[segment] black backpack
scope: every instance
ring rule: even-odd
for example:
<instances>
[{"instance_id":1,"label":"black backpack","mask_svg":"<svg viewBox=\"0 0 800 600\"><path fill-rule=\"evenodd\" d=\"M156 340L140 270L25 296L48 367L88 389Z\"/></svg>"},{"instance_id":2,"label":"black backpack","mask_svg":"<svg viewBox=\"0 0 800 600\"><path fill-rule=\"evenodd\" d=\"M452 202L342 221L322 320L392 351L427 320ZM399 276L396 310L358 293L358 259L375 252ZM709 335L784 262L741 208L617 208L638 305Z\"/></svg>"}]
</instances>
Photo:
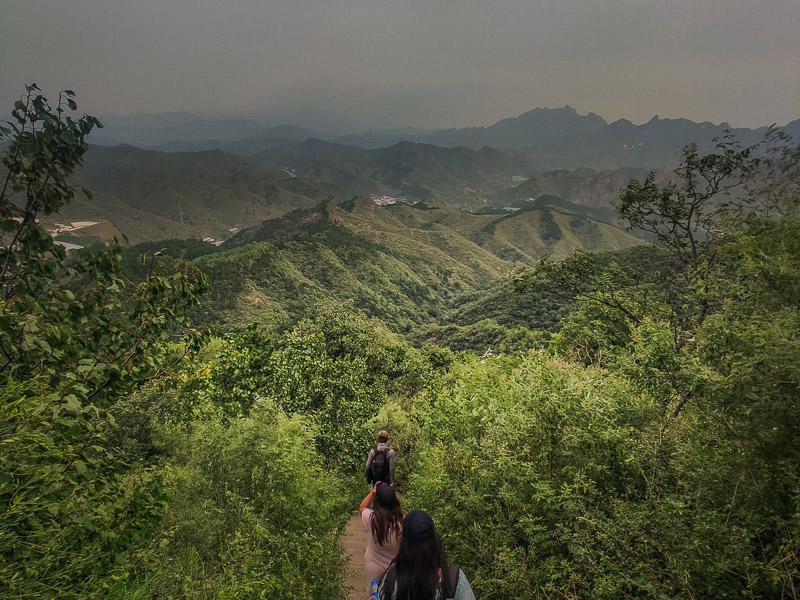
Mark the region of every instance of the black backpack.
<instances>
[{"instance_id":1,"label":"black backpack","mask_svg":"<svg viewBox=\"0 0 800 600\"><path fill-rule=\"evenodd\" d=\"M376 447L373 452L375 452L371 466L371 482L376 483L380 481L385 482L389 482L389 461L387 456L389 449L380 450Z\"/></svg>"},{"instance_id":2,"label":"black backpack","mask_svg":"<svg viewBox=\"0 0 800 600\"><path fill-rule=\"evenodd\" d=\"M448 583L449 589L445 591L446 599L451 600L454 598L458 584L459 577L460 573L460 569L459 565L455 564L450 566L448 576Z\"/></svg>"}]
</instances>

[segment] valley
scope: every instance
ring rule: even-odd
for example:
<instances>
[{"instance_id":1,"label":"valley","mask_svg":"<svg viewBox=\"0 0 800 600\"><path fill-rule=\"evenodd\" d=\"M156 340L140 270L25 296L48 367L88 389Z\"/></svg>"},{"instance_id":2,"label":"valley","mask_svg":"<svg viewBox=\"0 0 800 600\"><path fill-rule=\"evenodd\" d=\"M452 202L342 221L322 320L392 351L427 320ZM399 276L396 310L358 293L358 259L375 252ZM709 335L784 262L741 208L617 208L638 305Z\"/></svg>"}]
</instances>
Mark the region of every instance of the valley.
<instances>
[{"instance_id":1,"label":"valley","mask_svg":"<svg viewBox=\"0 0 800 600\"><path fill-rule=\"evenodd\" d=\"M227 239L233 229L244 229L295 210L309 208L321 202L343 203L357 196L373 197L378 204L432 202L465 211L505 213L530 206L540 196L597 209L586 216L614 223L613 206L619 190L631 176L645 174L641 169L599 172L588 169L534 174L523 162L493 150L448 149L404 142L394 147L377 150L356 150L319 141L309 141L245 158L220 151L166 153L127 147L91 147L85 165L76 173L74 184L93 190L92 200L78 194L59 216L63 220L91 220L108 222L133 242L184 237Z\"/></svg>"},{"instance_id":2,"label":"valley","mask_svg":"<svg viewBox=\"0 0 800 600\"><path fill-rule=\"evenodd\" d=\"M92 200L77 195L58 217L63 221L96 221L95 225L77 230L62 228L56 233L59 243L85 247L126 236L132 246L125 252L131 265L139 252L159 250L176 261L189 258L209 277L213 291L197 317L231 332L255 323L276 333L325 310L330 303L349 303L354 310L419 343L440 343L479 352L523 331L556 332L571 309L540 294L525 311L535 318L509 317L515 308L492 309L492 298L508 308L508 275L518 268L535 268L541 259L565 260L576 252L612 253L645 245L644 238L632 235L614 210L621 191L631 179L643 180L649 173L632 160L628 166L599 170L585 165L586 151L607 155L606 142L623 139L608 132L637 130L606 122L596 115L582 116L569 107L562 109L537 109L485 129L413 132L412 139L438 141L441 145L399 139L406 133L369 133L368 138L394 144L377 148L363 138L301 139L309 132L296 127L269 130L288 137L248 135L245 123L226 143L204 142L201 130L187 135L186 141L148 150L127 145L91 147L73 181L93 191ZM521 148L535 138L539 147L581 139L569 152L577 168L540 169L543 163ZM707 125L653 120L647 125L664 133L650 138L649 147L664 156L682 133L708 130ZM488 147L448 146L446 141L470 141L495 141L504 151ZM650 171L655 184L667 184L676 177L668 170ZM483 303L485 316L476 320L473 306ZM603 144L585 143L592 135ZM193 128L205 122L188 120Z\"/></svg>"},{"instance_id":3,"label":"valley","mask_svg":"<svg viewBox=\"0 0 800 600\"><path fill-rule=\"evenodd\" d=\"M673 170L644 170L641 161L599 169L583 165L588 138L610 127L596 119L575 131L577 167L547 169L522 148L450 147L406 140L375 149L310 138L251 143L246 154L212 148L175 151L85 145L96 120L54 114L32 85L29 102L14 113L25 127L1 132L10 142L4 155L0 401L0 579L17 597L118 598L248 598L344 600L349 591L342 541L346 522L364 492L364 455L380 429L390 430L399 457L396 484L406 507L429 512L448 550L482 598L727 598L740 595L744 580L751 598L788 598L794 582L798 447L798 230L798 148L777 133L757 149L726 139L710 154L689 143ZM540 133L541 144L556 144L561 125ZM515 143L515 120L494 127ZM650 152L650 144L624 142L625 150ZM658 163L669 144L648 156Z\"/></svg>"},{"instance_id":4,"label":"valley","mask_svg":"<svg viewBox=\"0 0 800 600\"><path fill-rule=\"evenodd\" d=\"M800 600L800 91L799 0L709 2L555 1L165 1L38 0L3 2L0 116L0 600L781 600Z\"/></svg>"}]
</instances>

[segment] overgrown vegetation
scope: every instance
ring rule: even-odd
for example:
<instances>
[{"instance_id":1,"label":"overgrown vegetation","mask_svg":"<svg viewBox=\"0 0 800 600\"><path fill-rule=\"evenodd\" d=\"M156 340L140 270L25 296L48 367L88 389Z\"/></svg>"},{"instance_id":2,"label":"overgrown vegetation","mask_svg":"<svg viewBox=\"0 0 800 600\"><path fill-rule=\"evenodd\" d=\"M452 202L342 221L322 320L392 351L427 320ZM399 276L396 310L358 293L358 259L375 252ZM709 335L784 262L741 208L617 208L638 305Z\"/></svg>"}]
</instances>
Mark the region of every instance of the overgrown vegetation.
<instances>
[{"instance_id":1,"label":"overgrown vegetation","mask_svg":"<svg viewBox=\"0 0 800 600\"><path fill-rule=\"evenodd\" d=\"M156 259L150 261L145 279L137 284L128 281L119 266L121 250L114 244L99 252L82 251L70 259L38 223L38 217L54 213L75 194L66 180L88 149L84 138L100 123L92 117L72 118L69 113L76 108L71 90L60 94L54 110L33 84L12 111L15 122L1 132L11 142L2 159L7 170L0 199L0 224L3 234L0 250L0 396L0 504L4 509L0 527L0 578L12 596L90 595L131 562L131 549L148 536L157 521L165 497L153 470L122 462L105 440L113 424L108 410L119 399L181 360L199 340L198 333L185 330L185 316L206 288L205 278L191 266L175 274L163 274Z\"/></svg>"},{"instance_id":2,"label":"overgrown vegetation","mask_svg":"<svg viewBox=\"0 0 800 600\"><path fill-rule=\"evenodd\" d=\"M398 482L406 492L405 505L431 512L453 561L461 564L479 598L796 598L800 569L800 420L798 396L800 381L800 148L774 132L760 149L745 149L726 139L710 157L688 146L672 183L632 182L621 196L620 215L659 241L651 246L606 253L582 253L514 273L510 283L457 296L452 289L453 270L425 264L433 289L388 247L358 240L343 228L325 227L320 237L255 243L226 254L179 241L144 248L137 264L116 245L68 256L36 222L72 199L67 177L81 163L95 118L72 118L73 93L63 93L53 110L33 85L15 109L3 162L8 170L0 200L0 303L0 596L26 598L345 598L339 533L363 490L362 463L377 429L388 428L398 452ZM215 308L259 278L272 284L248 291L275 313L273 327L246 326L246 310L230 334L192 329L187 315L209 316L207 278L186 259L212 271L229 271L231 287L213 290ZM391 313L401 306L433 309L432 293L461 298L437 325L411 332L416 349L399 334L415 317ZM271 297L298 268L337 293L301 299L311 284ZM387 323L363 317L364 312L385 316ZM379 287L357 286L370 276ZM313 305L307 319L294 318Z\"/></svg>"},{"instance_id":3,"label":"overgrown vegetation","mask_svg":"<svg viewBox=\"0 0 800 600\"><path fill-rule=\"evenodd\" d=\"M414 408L427 443L412 479L411 498L434 513L453 555L474 574L473 586L482 598L590 597L595 598L796 598L800 564L798 549L798 398L800 263L797 172L800 147L779 141L760 156L725 139L714 156L699 156L693 146L686 149L677 182L660 188L651 180L632 182L622 197L620 212L634 225L655 234L674 270L644 269L583 254L563 263L543 262L536 271L519 273L514 280L521 289L540 289L581 301L580 308L553 339L548 352L515 358L484 359L452 371L449 381L416 402Z\"/></svg>"}]
</instances>

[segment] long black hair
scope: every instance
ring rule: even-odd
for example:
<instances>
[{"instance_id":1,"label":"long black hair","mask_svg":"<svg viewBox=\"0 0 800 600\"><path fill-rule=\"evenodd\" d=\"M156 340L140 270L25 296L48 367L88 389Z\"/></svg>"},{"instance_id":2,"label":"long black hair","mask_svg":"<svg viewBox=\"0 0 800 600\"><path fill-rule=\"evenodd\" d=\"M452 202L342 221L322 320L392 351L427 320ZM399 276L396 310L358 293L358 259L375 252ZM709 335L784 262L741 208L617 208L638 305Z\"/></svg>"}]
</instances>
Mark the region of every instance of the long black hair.
<instances>
[{"instance_id":1,"label":"long black hair","mask_svg":"<svg viewBox=\"0 0 800 600\"><path fill-rule=\"evenodd\" d=\"M403 513L400 504L393 487L385 483L378 483L376 490L376 500L373 504L373 512L370 518L370 523L372 536L379 545L384 546L390 535L396 538L400 536L401 532L401 524L403 521Z\"/></svg>"},{"instance_id":2,"label":"long black hair","mask_svg":"<svg viewBox=\"0 0 800 600\"><path fill-rule=\"evenodd\" d=\"M454 590L449 590L447 559L440 538L436 533L434 523L427 513L415 510L410 512L403 521L402 536L398 553L381 578L381 600L434 600L439 592L442 599L451 596Z\"/></svg>"}]
</instances>

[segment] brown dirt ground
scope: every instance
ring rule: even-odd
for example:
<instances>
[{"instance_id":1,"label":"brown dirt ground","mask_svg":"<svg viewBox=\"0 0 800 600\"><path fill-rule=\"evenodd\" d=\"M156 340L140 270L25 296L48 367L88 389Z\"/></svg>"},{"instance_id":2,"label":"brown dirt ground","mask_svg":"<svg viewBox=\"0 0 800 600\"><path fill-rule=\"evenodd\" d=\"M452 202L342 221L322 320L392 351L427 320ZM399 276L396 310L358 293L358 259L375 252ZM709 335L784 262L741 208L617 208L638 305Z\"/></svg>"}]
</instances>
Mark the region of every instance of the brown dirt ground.
<instances>
[{"instance_id":1,"label":"brown dirt ground","mask_svg":"<svg viewBox=\"0 0 800 600\"><path fill-rule=\"evenodd\" d=\"M345 555L348 559L348 572L344 583L352 588L349 595L348 600L367 600L366 585L364 577L364 552L367 546L368 538L357 511L355 510L346 526L342 541Z\"/></svg>"}]
</instances>

